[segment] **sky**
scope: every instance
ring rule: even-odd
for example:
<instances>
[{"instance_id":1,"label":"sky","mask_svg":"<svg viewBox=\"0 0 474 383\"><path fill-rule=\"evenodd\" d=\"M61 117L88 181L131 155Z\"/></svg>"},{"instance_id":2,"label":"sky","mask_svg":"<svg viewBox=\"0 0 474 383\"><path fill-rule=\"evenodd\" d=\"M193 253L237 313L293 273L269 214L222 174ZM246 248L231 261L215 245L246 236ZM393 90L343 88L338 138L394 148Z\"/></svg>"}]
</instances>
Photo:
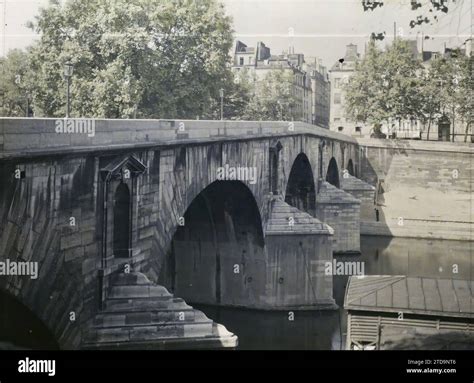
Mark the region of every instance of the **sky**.
<instances>
[{"instance_id":1,"label":"sky","mask_svg":"<svg viewBox=\"0 0 474 383\"><path fill-rule=\"evenodd\" d=\"M421 13L429 14L427 5L416 11L410 11L409 0L384 0L384 6L373 11L364 12L360 0L219 0L224 4L226 11L233 19L235 37L250 46L254 46L259 41L263 41L271 50L272 54L280 54L290 46L294 47L295 53L303 53L307 56L315 56L323 59L323 64L329 68L340 58L344 56L345 46L350 43L358 44L358 52L363 53L365 44L372 32L385 32L389 35L380 45L393 41L394 22L397 34L406 38L417 39L421 48L421 33L430 39L423 39L425 50L442 50L445 43L449 47L458 47L472 34L473 14L473 0L449 0L449 14L437 13L439 20L431 25L411 29L408 22ZM0 55L14 48L23 48L32 43L37 37L26 27L26 23L33 20L40 7L48 3L48 0L0 0ZM421 0L426 4L429 0Z\"/></svg>"}]
</instances>

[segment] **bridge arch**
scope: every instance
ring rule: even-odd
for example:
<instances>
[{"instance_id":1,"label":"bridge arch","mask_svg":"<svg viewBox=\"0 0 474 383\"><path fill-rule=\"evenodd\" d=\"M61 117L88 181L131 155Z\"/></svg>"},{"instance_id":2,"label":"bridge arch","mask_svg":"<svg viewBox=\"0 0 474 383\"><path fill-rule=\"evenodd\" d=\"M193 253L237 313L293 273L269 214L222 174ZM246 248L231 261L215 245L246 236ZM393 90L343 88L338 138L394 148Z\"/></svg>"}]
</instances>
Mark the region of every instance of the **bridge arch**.
<instances>
[{"instance_id":1,"label":"bridge arch","mask_svg":"<svg viewBox=\"0 0 474 383\"><path fill-rule=\"evenodd\" d=\"M300 153L295 159L292 166L288 180L285 195L285 202L299 209L300 210L308 212L314 215L315 211L315 201L316 195L313 171L309 160L305 153Z\"/></svg>"},{"instance_id":2,"label":"bridge arch","mask_svg":"<svg viewBox=\"0 0 474 383\"><path fill-rule=\"evenodd\" d=\"M23 348L35 350L55 350L60 348L55 337L48 327L44 323L36 314L16 297L5 290L0 289L0 349L8 349Z\"/></svg>"},{"instance_id":3,"label":"bridge arch","mask_svg":"<svg viewBox=\"0 0 474 383\"><path fill-rule=\"evenodd\" d=\"M265 281L258 277L265 274L264 259L264 242L261 216L255 199L249 188L241 181L215 181L209 185L194 198L185 213L172 239L170 249L164 265L164 284L178 296L190 303L233 305L242 305L257 301L259 297L258 291L263 291Z\"/></svg>"},{"instance_id":4,"label":"bridge arch","mask_svg":"<svg viewBox=\"0 0 474 383\"><path fill-rule=\"evenodd\" d=\"M338 188L340 187L339 172L338 166L336 161L334 157L333 156L329 162L329 163L326 175L326 181L335 186Z\"/></svg>"}]
</instances>

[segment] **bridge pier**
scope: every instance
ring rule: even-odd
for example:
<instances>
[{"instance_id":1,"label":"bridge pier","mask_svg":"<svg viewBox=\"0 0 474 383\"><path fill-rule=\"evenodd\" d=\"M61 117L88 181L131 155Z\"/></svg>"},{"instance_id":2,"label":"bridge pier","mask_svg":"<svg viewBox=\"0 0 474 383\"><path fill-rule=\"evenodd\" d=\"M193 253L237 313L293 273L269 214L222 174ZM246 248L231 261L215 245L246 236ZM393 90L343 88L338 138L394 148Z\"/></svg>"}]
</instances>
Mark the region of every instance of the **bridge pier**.
<instances>
[{"instance_id":1,"label":"bridge pier","mask_svg":"<svg viewBox=\"0 0 474 383\"><path fill-rule=\"evenodd\" d=\"M276 198L272 204L272 211L265 230L266 236L267 265L266 270L267 275L264 307L275 310L288 309L304 310L337 309L333 296L333 280L332 275L325 275L325 265L332 262L332 238L334 231L331 227L308 214L297 209Z\"/></svg>"},{"instance_id":2,"label":"bridge pier","mask_svg":"<svg viewBox=\"0 0 474 383\"><path fill-rule=\"evenodd\" d=\"M358 178L347 173L346 172L342 178L341 187L344 191L352 195L356 198L360 200L360 219L364 221L373 221L375 218L375 212L374 210L375 206L374 202L375 196L375 187L364 181Z\"/></svg>"},{"instance_id":3,"label":"bridge pier","mask_svg":"<svg viewBox=\"0 0 474 383\"><path fill-rule=\"evenodd\" d=\"M335 233L334 236L333 251L336 253L360 253L360 201L351 195L325 181L320 180L319 192L316 198L316 215L319 219L332 227Z\"/></svg>"}]
</instances>

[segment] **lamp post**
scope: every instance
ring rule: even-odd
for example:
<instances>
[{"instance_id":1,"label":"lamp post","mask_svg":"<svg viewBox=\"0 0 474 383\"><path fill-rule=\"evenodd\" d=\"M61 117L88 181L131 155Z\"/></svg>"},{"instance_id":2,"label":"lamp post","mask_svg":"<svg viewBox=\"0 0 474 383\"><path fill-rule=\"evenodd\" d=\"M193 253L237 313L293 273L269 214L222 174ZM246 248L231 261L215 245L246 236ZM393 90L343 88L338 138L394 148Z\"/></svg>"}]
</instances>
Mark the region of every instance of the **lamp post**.
<instances>
[{"instance_id":1,"label":"lamp post","mask_svg":"<svg viewBox=\"0 0 474 383\"><path fill-rule=\"evenodd\" d=\"M67 82L66 107L66 118L69 118L70 114L70 84L73 73L73 64L69 61L64 64L64 78L65 76Z\"/></svg>"},{"instance_id":2,"label":"lamp post","mask_svg":"<svg viewBox=\"0 0 474 383\"><path fill-rule=\"evenodd\" d=\"M224 104L224 90L222 87L220 90L221 106L221 120L225 119L224 118L223 108Z\"/></svg>"}]
</instances>

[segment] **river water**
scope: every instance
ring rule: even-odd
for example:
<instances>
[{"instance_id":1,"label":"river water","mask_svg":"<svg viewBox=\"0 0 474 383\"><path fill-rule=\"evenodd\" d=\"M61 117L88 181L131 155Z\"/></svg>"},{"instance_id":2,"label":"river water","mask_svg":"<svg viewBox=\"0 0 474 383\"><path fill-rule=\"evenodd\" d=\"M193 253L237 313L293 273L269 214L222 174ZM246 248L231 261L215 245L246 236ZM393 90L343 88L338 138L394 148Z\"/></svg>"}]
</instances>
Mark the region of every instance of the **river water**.
<instances>
[{"instance_id":1,"label":"river water","mask_svg":"<svg viewBox=\"0 0 474 383\"><path fill-rule=\"evenodd\" d=\"M294 312L294 320L290 322L287 311L274 312L204 306L195 306L215 321L224 325L239 337L239 348L265 350L275 349L284 350L292 349L297 350L338 350L345 349L346 313L343 307L344 295L348 276L334 276L334 299L340 308L333 311L306 311ZM361 256L336 256L337 261L355 261L364 262L365 275L400 275L463 279L470 280L474 274L473 251L473 242L400 238L394 238L375 236L361 236Z\"/></svg>"},{"instance_id":2,"label":"river water","mask_svg":"<svg viewBox=\"0 0 474 383\"><path fill-rule=\"evenodd\" d=\"M289 320L288 311L274 312L193 305L215 321L224 325L239 337L239 348L264 350L275 349L300 349L337 350L345 348L346 314L342 307L348 276L334 276L334 297L340 309L330 311L294 311L294 321ZM471 242L361 236L361 256L336 256L337 261L363 262L366 275L401 275L469 279L474 275L473 246ZM9 314L18 320L11 327L5 328L0 325L0 349L15 349L21 347L47 349L58 347L51 341L52 337L41 323L22 323L29 318L24 308L0 299L0 321L5 318L5 307L9 307Z\"/></svg>"}]
</instances>

